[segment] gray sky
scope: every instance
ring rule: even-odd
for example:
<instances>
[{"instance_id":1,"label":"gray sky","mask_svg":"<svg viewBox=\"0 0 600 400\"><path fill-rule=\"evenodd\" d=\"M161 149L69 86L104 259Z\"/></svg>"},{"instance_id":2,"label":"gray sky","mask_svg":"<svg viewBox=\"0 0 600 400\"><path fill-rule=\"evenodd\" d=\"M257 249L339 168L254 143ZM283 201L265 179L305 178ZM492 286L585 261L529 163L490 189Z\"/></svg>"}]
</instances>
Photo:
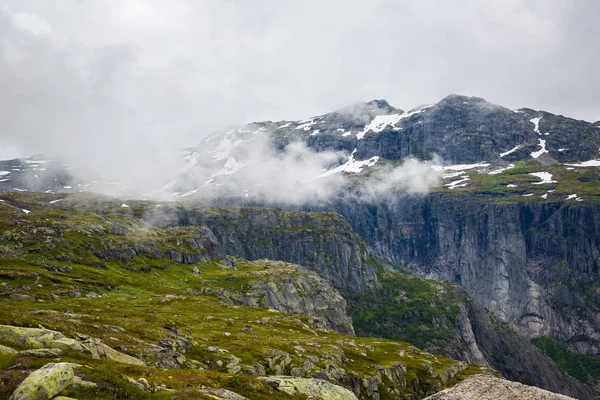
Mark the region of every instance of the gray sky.
<instances>
[{"instance_id":1,"label":"gray sky","mask_svg":"<svg viewBox=\"0 0 600 400\"><path fill-rule=\"evenodd\" d=\"M0 158L43 152L65 155L75 162L133 172L168 163L175 155L167 150L192 145L212 130L256 120L301 119L374 98L384 98L397 107L406 109L436 101L451 93L474 95L512 108L529 107L592 121L600 119L600 52L597 41L600 36L600 2L595 0L412 0L318 0L286 1L186 0L0 0Z\"/></svg>"}]
</instances>

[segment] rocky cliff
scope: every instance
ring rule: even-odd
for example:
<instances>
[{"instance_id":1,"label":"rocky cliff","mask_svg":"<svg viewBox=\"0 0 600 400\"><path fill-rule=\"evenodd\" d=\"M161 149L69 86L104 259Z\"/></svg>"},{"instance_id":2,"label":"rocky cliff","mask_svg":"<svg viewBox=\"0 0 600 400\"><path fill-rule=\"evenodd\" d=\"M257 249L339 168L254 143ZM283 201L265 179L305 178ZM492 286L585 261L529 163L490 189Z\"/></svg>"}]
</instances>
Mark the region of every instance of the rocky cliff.
<instances>
[{"instance_id":1,"label":"rocky cliff","mask_svg":"<svg viewBox=\"0 0 600 400\"><path fill-rule=\"evenodd\" d=\"M599 206L591 202L526 202L498 203L477 195L458 195L432 194L425 197L403 197L394 203L358 204L338 203L333 207L344 215L375 254L405 267L419 275L452 282L462 286L482 305L506 321L515 324L526 337L547 336L556 337L578 352L597 354L600 323L598 316L599 299L597 293L600 250L600 233Z\"/></svg>"},{"instance_id":2,"label":"rocky cliff","mask_svg":"<svg viewBox=\"0 0 600 400\"><path fill-rule=\"evenodd\" d=\"M245 258L250 260L265 259L285 261L302 265L318 273L339 289L355 292L374 289L377 285L377 278L374 269L363 262L366 257L366 250L350 226L338 213L308 213L284 212L276 209L257 207L208 208L196 207L176 207L165 205L158 210L145 215L146 221L158 227L195 226L203 226L210 230L224 251L229 255Z\"/></svg>"}]
</instances>

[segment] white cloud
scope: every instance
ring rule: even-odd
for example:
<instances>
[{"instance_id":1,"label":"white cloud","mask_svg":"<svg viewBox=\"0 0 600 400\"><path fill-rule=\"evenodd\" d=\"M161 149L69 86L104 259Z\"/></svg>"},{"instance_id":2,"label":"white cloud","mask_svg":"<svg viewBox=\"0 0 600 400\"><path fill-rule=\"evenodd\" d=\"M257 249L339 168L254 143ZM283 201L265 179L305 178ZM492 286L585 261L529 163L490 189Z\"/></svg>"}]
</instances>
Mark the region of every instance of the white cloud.
<instances>
[{"instance_id":1,"label":"white cloud","mask_svg":"<svg viewBox=\"0 0 600 400\"><path fill-rule=\"evenodd\" d=\"M0 138L26 154L50 152L115 177L126 171L141 181L159 180L166 172L177 169L177 149L194 144L207 133L223 127L259 120L301 119L374 98L384 98L403 110L437 101L450 93L476 95L512 108L527 106L590 120L600 120L600 76L595 69L600 57L594 49L600 29L595 17L600 11L600 3L591 0L542 2L525 0L453 1L323 1L259 0L252 2L199 0L193 1L126 0L109 2L68 0L54 2L43 0L5 0L0 10Z\"/></svg>"}]
</instances>

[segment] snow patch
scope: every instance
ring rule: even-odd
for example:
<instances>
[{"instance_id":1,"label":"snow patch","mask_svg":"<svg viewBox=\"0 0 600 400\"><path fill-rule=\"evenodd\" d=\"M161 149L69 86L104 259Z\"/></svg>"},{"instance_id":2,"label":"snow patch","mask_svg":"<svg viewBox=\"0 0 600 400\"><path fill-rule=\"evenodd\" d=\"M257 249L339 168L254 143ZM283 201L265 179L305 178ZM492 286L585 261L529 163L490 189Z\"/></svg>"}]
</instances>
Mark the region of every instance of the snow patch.
<instances>
[{"instance_id":1,"label":"snow patch","mask_svg":"<svg viewBox=\"0 0 600 400\"><path fill-rule=\"evenodd\" d=\"M500 157L504 157L516 151L520 148L521 148L521 145L518 145L513 148L499 155Z\"/></svg>"},{"instance_id":2,"label":"snow patch","mask_svg":"<svg viewBox=\"0 0 600 400\"><path fill-rule=\"evenodd\" d=\"M528 197L533 196L533 193L530 193L522 195L522 197Z\"/></svg>"},{"instance_id":3,"label":"snow patch","mask_svg":"<svg viewBox=\"0 0 600 400\"><path fill-rule=\"evenodd\" d=\"M566 165L574 167L596 167L600 166L600 160L590 160L577 164L564 164Z\"/></svg>"},{"instance_id":4,"label":"snow patch","mask_svg":"<svg viewBox=\"0 0 600 400\"><path fill-rule=\"evenodd\" d=\"M49 202L49 204L54 204L59 202L63 200L64 199L57 199L59 200L54 200Z\"/></svg>"},{"instance_id":5,"label":"snow patch","mask_svg":"<svg viewBox=\"0 0 600 400\"><path fill-rule=\"evenodd\" d=\"M8 175L12 172L8 171L0 171L0 176L3 176Z\"/></svg>"},{"instance_id":6,"label":"snow patch","mask_svg":"<svg viewBox=\"0 0 600 400\"><path fill-rule=\"evenodd\" d=\"M548 150L546 148L546 140L540 139L539 140L539 145L541 148L540 150L530 153L531 156L536 159L545 153L548 153Z\"/></svg>"},{"instance_id":7,"label":"snow patch","mask_svg":"<svg viewBox=\"0 0 600 400\"><path fill-rule=\"evenodd\" d=\"M540 135L541 135L540 131L539 130L539 123L542 117L538 117L530 120L534 125L534 131Z\"/></svg>"},{"instance_id":8,"label":"snow patch","mask_svg":"<svg viewBox=\"0 0 600 400\"><path fill-rule=\"evenodd\" d=\"M25 214L29 214L32 212L30 210L22 209L22 213L23 211Z\"/></svg>"},{"instance_id":9,"label":"snow patch","mask_svg":"<svg viewBox=\"0 0 600 400\"><path fill-rule=\"evenodd\" d=\"M548 195L547 193L540 196L542 199L547 199Z\"/></svg>"},{"instance_id":10,"label":"snow patch","mask_svg":"<svg viewBox=\"0 0 600 400\"><path fill-rule=\"evenodd\" d=\"M444 171L462 171L471 169L476 168L484 168L490 166L490 163L481 162L480 163L472 164L462 164L442 166L431 166L434 170L443 172Z\"/></svg>"},{"instance_id":11,"label":"snow patch","mask_svg":"<svg viewBox=\"0 0 600 400\"><path fill-rule=\"evenodd\" d=\"M506 187L509 188L517 188L518 186L514 184L507 184Z\"/></svg>"},{"instance_id":12,"label":"snow patch","mask_svg":"<svg viewBox=\"0 0 600 400\"><path fill-rule=\"evenodd\" d=\"M130 206L124 203L120 206L123 208L129 208Z\"/></svg>"},{"instance_id":13,"label":"snow patch","mask_svg":"<svg viewBox=\"0 0 600 400\"><path fill-rule=\"evenodd\" d=\"M515 165L511 163L506 167L505 167L490 171L488 174L490 175L494 175L499 174L506 171L511 169L515 167Z\"/></svg>"},{"instance_id":14,"label":"snow patch","mask_svg":"<svg viewBox=\"0 0 600 400\"><path fill-rule=\"evenodd\" d=\"M285 124L278 127L277 129L287 128L287 127L291 126L292 122L289 122Z\"/></svg>"},{"instance_id":15,"label":"snow patch","mask_svg":"<svg viewBox=\"0 0 600 400\"><path fill-rule=\"evenodd\" d=\"M377 115L363 130L357 134L357 139L360 140L365 136L367 132L372 131L376 133L380 132L384 130L386 126L391 125L394 130L402 130L394 126L400 121L411 117L433 106L434 105L428 105L419 109L401 114Z\"/></svg>"},{"instance_id":16,"label":"snow patch","mask_svg":"<svg viewBox=\"0 0 600 400\"><path fill-rule=\"evenodd\" d=\"M463 187L467 186L467 183L464 183L470 180L471 179L467 176L464 175L460 177L463 179L461 179L444 185L450 189L453 189L457 187Z\"/></svg>"},{"instance_id":17,"label":"snow patch","mask_svg":"<svg viewBox=\"0 0 600 400\"><path fill-rule=\"evenodd\" d=\"M572 195L567 195L569 196L565 199L568 200L577 198L577 195L575 194L570 194Z\"/></svg>"},{"instance_id":18,"label":"snow patch","mask_svg":"<svg viewBox=\"0 0 600 400\"><path fill-rule=\"evenodd\" d=\"M539 182L535 182L532 184L537 185L538 185L550 183L557 183L557 181L552 180L552 174L548 172L538 172L534 173L530 173L528 174L539 178L542 180Z\"/></svg>"},{"instance_id":19,"label":"snow patch","mask_svg":"<svg viewBox=\"0 0 600 400\"><path fill-rule=\"evenodd\" d=\"M320 117L315 117L310 119L302 121L299 122L300 126L299 124L295 129L299 130L302 129L306 131L308 131L312 129L312 126L316 124L318 119L320 119Z\"/></svg>"},{"instance_id":20,"label":"snow patch","mask_svg":"<svg viewBox=\"0 0 600 400\"><path fill-rule=\"evenodd\" d=\"M354 173L358 173L362 171L366 167L371 167L375 165L379 161L379 157L375 156L369 159L359 161L354 159L354 155L357 150L358 149L354 149L347 162L340 166L325 172L318 177L321 178L325 177L341 172Z\"/></svg>"}]
</instances>

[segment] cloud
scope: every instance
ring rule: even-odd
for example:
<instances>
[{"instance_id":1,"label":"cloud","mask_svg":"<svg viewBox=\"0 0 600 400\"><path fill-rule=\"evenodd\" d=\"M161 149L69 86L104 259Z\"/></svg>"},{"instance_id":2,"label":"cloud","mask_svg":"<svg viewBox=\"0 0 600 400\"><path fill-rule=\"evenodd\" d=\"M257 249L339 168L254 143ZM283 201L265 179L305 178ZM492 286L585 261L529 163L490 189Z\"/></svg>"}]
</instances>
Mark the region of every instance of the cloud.
<instances>
[{"instance_id":1,"label":"cloud","mask_svg":"<svg viewBox=\"0 0 600 400\"><path fill-rule=\"evenodd\" d=\"M181 168L178 151L219 128L260 120L301 119L374 98L384 98L402 110L437 101L450 93L475 95L512 108L525 106L595 121L600 119L600 76L595 69L600 60L595 41L600 32L595 16L600 12L600 3L592 0L543 2L533 0L449 1L290 1L260 0L256 2L127 0L117 2L21 0L4 0L0 13L0 144L12 154L53 153L80 169L86 168L111 179L127 179L137 182L142 189L164 184L168 174Z\"/></svg>"}]
</instances>

